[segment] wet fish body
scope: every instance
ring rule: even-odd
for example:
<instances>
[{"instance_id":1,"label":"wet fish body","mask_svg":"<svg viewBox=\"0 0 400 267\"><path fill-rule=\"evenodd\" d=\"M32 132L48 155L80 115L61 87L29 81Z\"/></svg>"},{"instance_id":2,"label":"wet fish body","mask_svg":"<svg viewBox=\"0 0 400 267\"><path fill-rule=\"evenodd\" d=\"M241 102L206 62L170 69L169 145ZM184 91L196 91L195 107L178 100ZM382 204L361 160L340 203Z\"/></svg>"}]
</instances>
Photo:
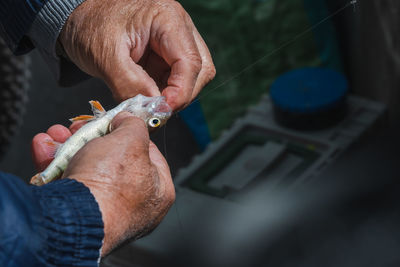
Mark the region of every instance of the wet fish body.
<instances>
[{"instance_id":1,"label":"wet fish body","mask_svg":"<svg viewBox=\"0 0 400 267\"><path fill-rule=\"evenodd\" d=\"M127 111L140 118L145 122L150 131L164 125L173 112L165 101L165 97L147 97L142 95L138 95L123 102L116 107L106 112L99 102L95 101L90 101L94 115L81 115L70 120L75 121L83 120L89 122L84 125L75 133L62 145L49 141L51 145L57 148L54 159L44 171L32 177L31 184L38 185L46 184L62 175L68 164L72 158L85 144L94 139L106 135L109 131L110 123L117 114L122 111Z\"/></svg>"}]
</instances>

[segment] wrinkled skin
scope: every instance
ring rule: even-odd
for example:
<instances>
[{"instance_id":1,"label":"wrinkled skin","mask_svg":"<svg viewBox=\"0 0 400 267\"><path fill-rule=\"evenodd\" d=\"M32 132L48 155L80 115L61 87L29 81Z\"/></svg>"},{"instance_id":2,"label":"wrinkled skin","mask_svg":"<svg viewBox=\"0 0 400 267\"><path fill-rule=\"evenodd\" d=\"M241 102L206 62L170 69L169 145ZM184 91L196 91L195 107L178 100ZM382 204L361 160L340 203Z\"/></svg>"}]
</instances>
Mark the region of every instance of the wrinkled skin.
<instances>
[{"instance_id":1,"label":"wrinkled skin","mask_svg":"<svg viewBox=\"0 0 400 267\"><path fill-rule=\"evenodd\" d=\"M87 0L71 14L62 31L59 39L67 55L77 66L90 75L103 79L111 89L115 98L120 101L140 93L149 96L157 96L161 94L166 96L168 104L175 110L182 109L194 99L200 91L215 75L215 69L207 46L195 27L190 17L178 2L171 0Z\"/></svg>"},{"instance_id":2,"label":"wrinkled skin","mask_svg":"<svg viewBox=\"0 0 400 267\"><path fill-rule=\"evenodd\" d=\"M171 0L87 0L71 13L63 28L58 40L68 58L86 73L104 80L111 89L115 98L120 101L141 94L148 96L164 95L171 108L176 111L185 107L197 96L200 91L215 75L215 69L208 49L189 16L178 2ZM104 223L105 238L102 250L103 256L127 239L140 237L152 230L162 220L175 198L175 193L167 163L155 145L149 141L148 133L143 121L125 114L116 116L112 124L112 131L109 135L92 140L74 156L63 176L78 180L88 187L99 204ZM60 125L56 125L48 129L47 133L41 133L35 136L32 142L33 159L40 172L51 162L51 148L45 143L47 139L63 142L81 125L75 123L68 129Z\"/></svg>"},{"instance_id":3,"label":"wrinkled skin","mask_svg":"<svg viewBox=\"0 0 400 267\"><path fill-rule=\"evenodd\" d=\"M84 146L72 159L63 176L82 182L89 188L99 205L104 224L105 239L102 249L102 256L106 255L114 248L129 239L136 239L146 234L157 226L165 215L175 199L175 192L168 164L158 149L149 139L148 131L143 121L123 111L112 120L112 132L105 136L94 139ZM51 162L51 147L44 140L51 140L63 142L83 124L75 122L69 129L60 125L55 125L48 129L47 133L41 133L35 136L32 142L33 159L40 172Z\"/></svg>"}]
</instances>

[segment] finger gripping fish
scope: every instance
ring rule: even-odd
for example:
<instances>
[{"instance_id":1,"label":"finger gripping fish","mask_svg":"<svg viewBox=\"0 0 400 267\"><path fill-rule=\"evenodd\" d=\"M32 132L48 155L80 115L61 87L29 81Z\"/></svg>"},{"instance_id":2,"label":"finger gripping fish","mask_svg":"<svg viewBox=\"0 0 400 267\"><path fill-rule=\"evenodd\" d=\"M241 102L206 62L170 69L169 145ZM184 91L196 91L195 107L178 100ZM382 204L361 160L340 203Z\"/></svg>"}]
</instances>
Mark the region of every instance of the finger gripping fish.
<instances>
[{"instance_id":1,"label":"finger gripping fish","mask_svg":"<svg viewBox=\"0 0 400 267\"><path fill-rule=\"evenodd\" d=\"M140 94L132 98L126 100L114 108L106 112L98 101L88 101L91 105L94 116L90 115L83 115L70 119L72 122L77 121L89 121L84 125L63 144L59 144L52 141L48 141L48 145L54 146L56 149L54 159L44 171L35 175L29 183L36 185L43 185L61 176L73 156L87 143L93 139L99 137L106 135L109 131L111 121L120 111L127 111L137 117L141 118L146 124L149 131L156 129L164 125L173 112L166 102L164 97L147 97Z\"/></svg>"}]
</instances>

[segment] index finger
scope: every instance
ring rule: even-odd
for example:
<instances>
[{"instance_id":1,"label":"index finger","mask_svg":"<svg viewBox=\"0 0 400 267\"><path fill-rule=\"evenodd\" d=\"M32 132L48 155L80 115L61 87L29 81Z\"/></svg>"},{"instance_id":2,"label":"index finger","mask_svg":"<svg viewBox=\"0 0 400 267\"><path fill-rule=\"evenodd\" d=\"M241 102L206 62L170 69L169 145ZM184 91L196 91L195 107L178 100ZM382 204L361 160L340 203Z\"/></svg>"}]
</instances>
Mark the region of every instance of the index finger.
<instances>
[{"instance_id":1,"label":"index finger","mask_svg":"<svg viewBox=\"0 0 400 267\"><path fill-rule=\"evenodd\" d=\"M167 86L162 93L166 98L166 100L173 110L179 109L191 101L192 93L202 66L202 61L193 33L193 26L185 12L182 16L169 21L159 16L153 23L153 28L154 34L152 34L150 42L153 50L162 57L171 68L171 72L167 82Z\"/></svg>"}]
</instances>

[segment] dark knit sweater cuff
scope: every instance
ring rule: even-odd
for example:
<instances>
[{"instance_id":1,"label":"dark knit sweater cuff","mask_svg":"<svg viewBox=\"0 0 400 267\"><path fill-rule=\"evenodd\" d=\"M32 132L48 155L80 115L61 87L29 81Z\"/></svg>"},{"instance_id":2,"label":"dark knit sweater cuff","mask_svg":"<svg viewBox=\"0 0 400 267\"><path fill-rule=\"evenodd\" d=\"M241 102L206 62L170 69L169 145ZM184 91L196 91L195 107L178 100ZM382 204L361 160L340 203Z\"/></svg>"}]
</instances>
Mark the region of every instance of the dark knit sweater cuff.
<instances>
[{"instance_id":1,"label":"dark knit sweater cuff","mask_svg":"<svg viewBox=\"0 0 400 267\"><path fill-rule=\"evenodd\" d=\"M103 223L101 213L98 204L88 188L81 183L71 179L62 179L40 187L34 187L33 192L38 198L42 209L43 223L40 230L48 241L47 251L42 251L46 258L46 262L54 264L56 266L98 266L102 241L104 237Z\"/></svg>"},{"instance_id":2,"label":"dark knit sweater cuff","mask_svg":"<svg viewBox=\"0 0 400 267\"><path fill-rule=\"evenodd\" d=\"M33 23L29 33L29 35L33 41L36 47L40 49L53 56L55 56L55 47L57 39L66 21L70 15L79 5L86 0L48 0L41 9Z\"/></svg>"},{"instance_id":3,"label":"dark knit sweater cuff","mask_svg":"<svg viewBox=\"0 0 400 267\"><path fill-rule=\"evenodd\" d=\"M60 59L56 52L56 46L57 40L68 18L77 7L86 0L48 0L37 15L28 34L34 45L39 51L56 77L56 81L60 79Z\"/></svg>"}]
</instances>

